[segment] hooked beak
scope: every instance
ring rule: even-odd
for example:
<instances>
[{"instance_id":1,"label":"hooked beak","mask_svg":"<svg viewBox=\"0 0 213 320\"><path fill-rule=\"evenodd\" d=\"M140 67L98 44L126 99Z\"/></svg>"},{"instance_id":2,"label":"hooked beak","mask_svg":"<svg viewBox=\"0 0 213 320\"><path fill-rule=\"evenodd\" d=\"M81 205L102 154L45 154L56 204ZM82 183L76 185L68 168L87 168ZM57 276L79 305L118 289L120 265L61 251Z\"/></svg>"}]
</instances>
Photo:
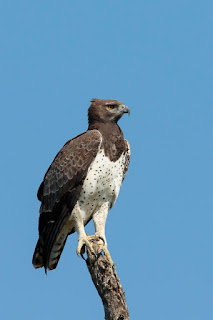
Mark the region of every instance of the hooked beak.
<instances>
[{"instance_id":1,"label":"hooked beak","mask_svg":"<svg viewBox=\"0 0 213 320\"><path fill-rule=\"evenodd\" d=\"M122 105L121 107L122 109L123 114L124 113L128 113L129 116L130 114L130 110L126 105Z\"/></svg>"}]
</instances>

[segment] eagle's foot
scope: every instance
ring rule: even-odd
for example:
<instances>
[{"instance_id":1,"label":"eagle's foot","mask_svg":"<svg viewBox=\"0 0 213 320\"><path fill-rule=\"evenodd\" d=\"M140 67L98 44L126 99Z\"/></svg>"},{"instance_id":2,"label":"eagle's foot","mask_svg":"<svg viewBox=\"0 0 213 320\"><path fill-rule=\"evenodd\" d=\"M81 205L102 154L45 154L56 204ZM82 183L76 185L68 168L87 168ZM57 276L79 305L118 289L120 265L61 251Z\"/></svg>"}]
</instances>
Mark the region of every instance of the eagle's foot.
<instances>
[{"instance_id":1,"label":"eagle's foot","mask_svg":"<svg viewBox=\"0 0 213 320\"><path fill-rule=\"evenodd\" d=\"M104 238L98 235L92 235L88 236L87 234L87 236L79 238L78 242L78 246L76 251L78 256L81 256L85 260L84 256L83 255L85 252L85 245L90 251L90 252L96 256L97 257L102 251L107 258L111 266L111 267L115 267L115 265L111 257L105 241ZM93 245L92 247L92 242L97 244L99 248L98 252L94 250Z\"/></svg>"},{"instance_id":2,"label":"eagle's foot","mask_svg":"<svg viewBox=\"0 0 213 320\"><path fill-rule=\"evenodd\" d=\"M104 245L105 243L105 241L101 236L93 235L88 236L88 235L85 237L79 238L78 242L78 246L76 251L78 256L81 255L83 258L83 254L85 251L85 245L95 256L97 255L95 251L90 242L99 242L101 239L103 242Z\"/></svg>"},{"instance_id":3,"label":"eagle's foot","mask_svg":"<svg viewBox=\"0 0 213 320\"><path fill-rule=\"evenodd\" d=\"M87 239L90 241L95 242L99 242L101 239L104 245L105 243L105 241L103 237L96 235L89 235L91 236L87 236Z\"/></svg>"},{"instance_id":4,"label":"eagle's foot","mask_svg":"<svg viewBox=\"0 0 213 320\"><path fill-rule=\"evenodd\" d=\"M113 261L109 252L109 250L108 250L106 245L104 245L102 249L102 250L104 253L104 254L108 259L112 268L113 266L115 269L115 265Z\"/></svg>"},{"instance_id":5,"label":"eagle's foot","mask_svg":"<svg viewBox=\"0 0 213 320\"><path fill-rule=\"evenodd\" d=\"M111 267L115 267L115 265L112 259L108 249L107 250L107 245L104 243L105 244L101 245L100 246L99 254L100 253L103 251L104 254L107 258L111 266Z\"/></svg>"},{"instance_id":6,"label":"eagle's foot","mask_svg":"<svg viewBox=\"0 0 213 320\"><path fill-rule=\"evenodd\" d=\"M82 253L86 252L85 251L85 247L86 245L88 249L95 255L96 255L96 254L90 242L89 243L90 239L89 241L88 236L87 236L83 238L79 238L78 242L78 246L76 251L78 256L80 256L80 253L82 257Z\"/></svg>"}]
</instances>

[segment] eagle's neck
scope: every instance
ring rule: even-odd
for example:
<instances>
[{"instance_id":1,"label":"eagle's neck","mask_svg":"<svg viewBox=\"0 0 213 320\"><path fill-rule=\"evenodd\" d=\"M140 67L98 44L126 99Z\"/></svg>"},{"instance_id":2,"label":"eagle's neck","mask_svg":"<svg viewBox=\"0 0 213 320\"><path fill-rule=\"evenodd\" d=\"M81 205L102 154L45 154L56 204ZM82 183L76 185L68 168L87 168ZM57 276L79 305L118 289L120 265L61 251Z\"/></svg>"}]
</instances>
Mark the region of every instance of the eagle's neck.
<instances>
[{"instance_id":1,"label":"eagle's neck","mask_svg":"<svg viewBox=\"0 0 213 320\"><path fill-rule=\"evenodd\" d=\"M88 130L97 130L101 133L103 138L102 147L104 149L105 155L109 157L111 161L117 161L121 155L122 153L126 151L126 146L125 142L121 128L116 124L118 123L110 122L105 123L101 122L97 122L99 121L89 124Z\"/></svg>"}]
</instances>

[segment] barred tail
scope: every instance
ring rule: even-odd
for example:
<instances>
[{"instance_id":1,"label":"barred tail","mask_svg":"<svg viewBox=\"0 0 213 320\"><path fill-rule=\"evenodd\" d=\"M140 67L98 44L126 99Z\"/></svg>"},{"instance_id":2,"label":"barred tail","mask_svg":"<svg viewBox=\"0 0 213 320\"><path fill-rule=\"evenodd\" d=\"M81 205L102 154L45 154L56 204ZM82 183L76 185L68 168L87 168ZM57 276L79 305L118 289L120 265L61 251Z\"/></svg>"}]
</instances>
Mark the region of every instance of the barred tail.
<instances>
[{"instance_id":1,"label":"barred tail","mask_svg":"<svg viewBox=\"0 0 213 320\"><path fill-rule=\"evenodd\" d=\"M44 266L43 259L43 254L44 250L43 249L43 245L41 244L40 237L39 239L36 246L33 256L32 263L35 269L40 268Z\"/></svg>"},{"instance_id":2,"label":"barred tail","mask_svg":"<svg viewBox=\"0 0 213 320\"><path fill-rule=\"evenodd\" d=\"M45 254L45 250L40 239L40 237L38 241L34 252L32 263L35 269L39 268L44 267L46 272L47 269L52 270L56 268L65 245L68 235L69 234L61 234L57 240L55 242L50 253L49 254L49 258L48 260Z\"/></svg>"}]
</instances>

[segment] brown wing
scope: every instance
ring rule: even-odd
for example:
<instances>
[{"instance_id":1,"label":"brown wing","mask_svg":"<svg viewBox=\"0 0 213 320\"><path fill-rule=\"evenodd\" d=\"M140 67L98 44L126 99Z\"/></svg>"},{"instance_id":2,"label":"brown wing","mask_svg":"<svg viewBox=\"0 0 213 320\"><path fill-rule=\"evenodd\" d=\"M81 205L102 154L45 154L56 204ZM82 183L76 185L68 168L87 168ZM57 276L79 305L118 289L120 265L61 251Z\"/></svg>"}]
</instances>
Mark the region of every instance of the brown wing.
<instances>
[{"instance_id":1,"label":"brown wing","mask_svg":"<svg viewBox=\"0 0 213 320\"><path fill-rule=\"evenodd\" d=\"M67 142L57 155L48 170L39 188L37 196L41 202L39 224L39 239L33 257L33 264L36 268L44 266L46 270L48 263L52 248L57 237L70 215L79 197L80 192L89 167L97 154L101 144L102 138L100 133L96 130L91 130L84 133Z\"/></svg>"}]
</instances>

